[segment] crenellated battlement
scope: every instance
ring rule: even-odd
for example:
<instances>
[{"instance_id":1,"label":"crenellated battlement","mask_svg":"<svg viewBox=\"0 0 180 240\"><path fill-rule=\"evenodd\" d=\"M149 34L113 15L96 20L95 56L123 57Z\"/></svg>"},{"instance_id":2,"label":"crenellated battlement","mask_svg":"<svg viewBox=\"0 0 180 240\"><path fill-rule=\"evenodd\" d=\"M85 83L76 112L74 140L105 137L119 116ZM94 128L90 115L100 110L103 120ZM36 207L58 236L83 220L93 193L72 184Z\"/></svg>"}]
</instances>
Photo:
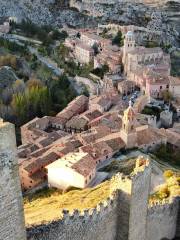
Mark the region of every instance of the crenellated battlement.
<instances>
[{"instance_id":1,"label":"crenellated battlement","mask_svg":"<svg viewBox=\"0 0 180 240\"><path fill-rule=\"evenodd\" d=\"M147 225L147 239L161 239L166 236L167 239L173 239L176 233L176 227L178 228L177 222L177 218L179 209L179 198L177 197L173 198L165 199L161 201L157 201L153 203L148 206Z\"/></svg>"},{"instance_id":2,"label":"crenellated battlement","mask_svg":"<svg viewBox=\"0 0 180 240\"><path fill-rule=\"evenodd\" d=\"M159 200L154 201L149 203L148 207L148 211L151 212L157 212L158 210L162 211L160 210L164 210L171 207L179 201L179 197L173 197L171 198L170 196L170 198Z\"/></svg>"},{"instance_id":3,"label":"crenellated battlement","mask_svg":"<svg viewBox=\"0 0 180 240\"><path fill-rule=\"evenodd\" d=\"M151 168L150 163L150 159L148 158L145 159L145 157L141 155L142 156L140 156L137 158L135 167L131 175L132 178L137 177L143 174L144 174L145 171Z\"/></svg>"},{"instance_id":4,"label":"crenellated battlement","mask_svg":"<svg viewBox=\"0 0 180 240\"><path fill-rule=\"evenodd\" d=\"M158 240L166 236L170 239L175 235L178 206L176 199L161 200L148 205L148 201L150 189L151 165L150 160L141 156L137 160L133 173L127 176L121 173L118 173L111 178L110 182L109 197L105 200L97 204L94 208L81 210L77 209L70 211L65 209L59 213L60 218L51 222L45 223L38 226L28 226L27 230L28 240L46 239L49 240L71 239L76 240L89 240L93 239L102 240L112 240L117 239L122 240L126 239L135 240ZM160 227L162 231L158 231Z\"/></svg>"}]
</instances>

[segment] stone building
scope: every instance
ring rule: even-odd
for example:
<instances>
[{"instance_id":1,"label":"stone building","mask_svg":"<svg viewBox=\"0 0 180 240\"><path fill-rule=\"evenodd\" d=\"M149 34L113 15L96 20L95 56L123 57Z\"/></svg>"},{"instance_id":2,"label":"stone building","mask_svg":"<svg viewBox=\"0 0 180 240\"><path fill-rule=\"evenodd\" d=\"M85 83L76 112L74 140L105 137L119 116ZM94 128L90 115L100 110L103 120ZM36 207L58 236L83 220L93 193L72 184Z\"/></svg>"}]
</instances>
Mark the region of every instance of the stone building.
<instances>
[{"instance_id":1,"label":"stone building","mask_svg":"<svg viewBox=\"0 0 180 240\"><path fill-rule=\"evenodd\" d=\"M136 86L137 86L145 93L149 96L156 98L162 98L164 91L170 91L174 97L178 97L180 94L180 82L178 78L174 78L170 76L170 55L164 53L162 49L158 47L154 48L147 48L136 45L134 33L132 31L128 31L125 37L124 45L123 50L123 56L122 60L124 67L124 72L126 76L127 74L127 79L134 82Z\"/></svg>"},{"instance_id":2,"label":"stone building","mask_svg":"<svg viewBox=\"0 0 180 240\"><path fill-rule=\"evenodd\" d=\"M163 135L159 129L151 127L148 125L143 125L138 126L137 121L137 119L135 111L130 102L128 109L124 111L124 115L122 119L122 127L120 131L120 135L126 146L126 148L130 148L137 147L144 150L153 149L158 145L162 144L166 144L167 140L166 136L164 134Z\"/></svg>"},{"instance_id":3,"label":"stone building","mask_svg":"<svg viewBox=\"0 0 180 240\"><path fill-rule=\"evenodd\" d=\"M75 49L74 53L76 58L78 61L79 62L85 64L90 64L88 63L93 62L94 56L94 50L90 47L80 42L75 45Z\"/></svg>"},{"instance_id":4,"label":"stone building","mask_svg":"<svg viewBox=\"0 0 180 240\"><path fill-rule=\"evenodd\" d=\"M18 164L16 154L16 149L15 130L13 125L9 123L0 120L0 239L5 240L25 240L26 238L23 208L22 195L20 186L20 182L18 172Z\"/></svg>"},{"instance_id":5,"label":"stone building","mask_svg":"<svg viewBox=\"0 0 180 240\"><path fill-rule=\"evenodd\" d=\"M135 84L134 81L126 80L118 83L118 88L117 86L119 93L121 93L123 95L127 95L133 92L134 92L135 88Z\"/></svg>"},{"instance_id":6,"label":"stone building","mask_svg":"<svg viewBox=\"0 0 180 240\"><path fill-rule=\"evenodd\" d=\"M134 33L130 31L128 31L125 37L123 51L123 57L124 71L127 75L132 71L136 70L137 66L140 65L150 65L157 62L162 61L167 62L165 63L170 63L170 59L169 55L164 54L161 48L149 48L141 47L136 45ZM169 74L170 72L170 65L169 67Z\"/></svg>"}]
</instances>

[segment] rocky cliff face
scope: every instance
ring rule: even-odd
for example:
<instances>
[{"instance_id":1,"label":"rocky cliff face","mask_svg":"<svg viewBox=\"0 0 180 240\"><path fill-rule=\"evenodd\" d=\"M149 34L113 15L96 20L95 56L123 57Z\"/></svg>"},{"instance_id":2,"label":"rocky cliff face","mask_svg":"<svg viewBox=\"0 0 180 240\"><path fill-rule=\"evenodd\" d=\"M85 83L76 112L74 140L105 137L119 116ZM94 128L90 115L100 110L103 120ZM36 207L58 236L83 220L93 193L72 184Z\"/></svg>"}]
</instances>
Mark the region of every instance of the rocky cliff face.
<instances>
[{"instance_id":1,"label":"rocky cliff face","mask_svg":"<svg viewBox=\"0 0 180 240\"><path fill-rule=\"evenodd\" d=\"M7 0L0 0L0 17L15 17L20 21L23 19L28 19L36 23L41 24L53 24L59 26L64 23L72 25L79 25L83 23L81 22L88 22L90 18L78 13L78 11L71 10L68 6L69 2L68 0Z\"/></svg>"},{"instance_id":2,"label":"rocky cliff face","mask_svg":"<svg viewBox=\"0 0 180 240\"><path fill-rule=\"evenodd\" d=\"M162 1L152 0L130 0L127 1L123 0L94 0L94 8L91 0L7 0L0 0L0 17L9 16L17 17L18 20L25 19L29 19L34 22L40 24L51 24L57 26L65 24L78 27L84 27L96 25L99 23L105 23L112 22L124 25L132 24L147 27L152 31L160 29L165 40L165 42L179 47L179 42L180 24L179 26L180 16L180 0L176 0L176 2L167 2L167 0L160 0ZM156 4L161 2L161 6Z\"/></svg>"},{"instance_id":3,"label":"rocky cliff face","mask_svg":"<svg viewBox=\"0 0 180 240\"><path fill-rule=\"evenodd\" d=\"M179 47L180 45L179 39L180 33L180 24L179 26L180 18L180 2L168 2L165 0L161 1L151 0L137 0L136 2L132 0L124 1L115 0L111 0L107 3L101 3L106 0L100 0L94 1L94 5L88 0L71 0L69 5L75 7L81 12L86 12L90 15L92 15L97 19L98 23L104 23L111 22L123 25L129 25L131 24L146 27L153 33L155 31L161 31L162 41L163 39L163 44L167 45L169 44L173 46ZM115 1L117 3L111 3ZM160 3L162 4L157 4L157 2Z\"/></svg>"}]
</instances>

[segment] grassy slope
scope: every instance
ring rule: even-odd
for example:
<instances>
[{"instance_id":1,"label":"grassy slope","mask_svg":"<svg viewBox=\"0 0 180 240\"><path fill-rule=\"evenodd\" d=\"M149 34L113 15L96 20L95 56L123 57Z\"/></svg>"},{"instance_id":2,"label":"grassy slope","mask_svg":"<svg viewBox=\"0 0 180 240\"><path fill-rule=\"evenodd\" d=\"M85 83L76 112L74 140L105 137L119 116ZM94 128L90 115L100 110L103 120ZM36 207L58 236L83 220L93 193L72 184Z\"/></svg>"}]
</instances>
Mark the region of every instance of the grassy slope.
<instances>
[{"instance_id":1,"label":"grassy slope","mask_svg":"<svg viewBox=\"0 0 180 240\"><path fill-rule=\"evenodd\" d=\"M57 191L47 190L35 195L31 199L27 198L24 199L24 205L25 217L26 225L33 225L31 224L37 225L43 222L47 222L53 220L58 219L62 217L61 212L63 209L67 209L71 211L74 209L78 209L81 210L94 208L98 203L106 199L110 194L110 181L106 181L96 187L82 190L73 190L67 193L62 194L61 192Z\"/></svg>"}]
</instances>

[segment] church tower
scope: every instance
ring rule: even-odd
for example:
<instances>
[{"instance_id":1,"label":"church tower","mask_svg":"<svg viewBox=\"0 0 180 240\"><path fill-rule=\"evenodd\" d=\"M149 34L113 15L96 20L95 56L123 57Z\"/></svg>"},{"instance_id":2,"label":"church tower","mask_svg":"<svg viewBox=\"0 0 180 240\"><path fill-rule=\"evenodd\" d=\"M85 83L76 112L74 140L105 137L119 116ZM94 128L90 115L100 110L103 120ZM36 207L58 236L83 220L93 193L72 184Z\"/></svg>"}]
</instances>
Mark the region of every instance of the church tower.
<instances>
[{"instance_id":1,"label":"church tower","mask_svg":"<svg viewBox=\"0 0 180 240\"><path fill-rule=\"evenodd\" d=\"M126 74L127 73L127 69L129 64L128 61L128 56L127 56L130 51L134 50L136 46L135 41L135 37L133 32L132 31L128 31L126 35L124 40L123 53L123 57L122 61L124 66L124 70Z\"/></svg>"},{"instance_id":2,"label":"church tower","mask_svg":"<svg viewBox=\"0 0 180 240\"><path fill-rule=\"evenodd\" d=\"M130 100L129 105L129 107L124 111L124 115L122 119L122 128L120 132L122 140L125 142L126 146L126 148L132 148L136 146L137 146L137 141L136 124L136 115L132 106L132 102Z\"/></svg>"}]
</instances>

